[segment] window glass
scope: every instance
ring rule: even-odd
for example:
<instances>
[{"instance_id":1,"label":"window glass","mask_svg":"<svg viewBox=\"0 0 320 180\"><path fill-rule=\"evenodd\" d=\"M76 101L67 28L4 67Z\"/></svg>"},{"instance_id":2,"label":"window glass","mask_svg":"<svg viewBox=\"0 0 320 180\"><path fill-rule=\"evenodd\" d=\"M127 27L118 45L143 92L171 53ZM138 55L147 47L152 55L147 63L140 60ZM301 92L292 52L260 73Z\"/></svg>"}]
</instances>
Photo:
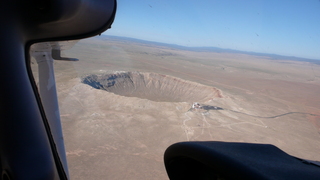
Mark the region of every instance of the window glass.
<instances>
[{"instance_id":1,"label":"window glass","mask_svg":"<svg viewBox=\"0 0 320 180\"><path fill-rule=\"evenodd\" d=\"M99 36L79 41L73 48L63 51L61 56L80 59L76 62L68 61L54 61L59 103L71 179L167 179L163 161L163 153L169 145L182 141L219 141L273 144L291 155L306 159L320 161L320 95L320 1L314 1L189 1L124 1L119 0L116 18L112 28Z\"/></svg>"}]
</instances>

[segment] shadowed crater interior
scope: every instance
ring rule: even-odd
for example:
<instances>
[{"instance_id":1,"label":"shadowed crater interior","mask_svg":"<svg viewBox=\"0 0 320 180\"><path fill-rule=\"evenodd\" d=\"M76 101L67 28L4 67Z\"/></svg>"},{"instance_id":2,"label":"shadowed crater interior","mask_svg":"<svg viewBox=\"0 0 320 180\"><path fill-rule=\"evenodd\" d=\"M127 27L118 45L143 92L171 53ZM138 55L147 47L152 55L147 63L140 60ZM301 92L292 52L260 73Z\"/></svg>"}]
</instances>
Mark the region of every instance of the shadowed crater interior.
<instances>
[{"instance_id":1,"label":"shadowed crater interior","mask_svg":"<svg viewBox=\"0 0 320 180\"><path fill-rule=\"evenodd\" d=\"M122 96L135 97L146 99L159 102L202 102L222 97L222 94L220 90L216 88L189 81L166 75L163 75L155 73L129 72L118 72L110 74L100 74L98 75L94 74L88 75L82 78L82 83L90 85L94 88L108 91Z\"/></svg>"}]
</instances>

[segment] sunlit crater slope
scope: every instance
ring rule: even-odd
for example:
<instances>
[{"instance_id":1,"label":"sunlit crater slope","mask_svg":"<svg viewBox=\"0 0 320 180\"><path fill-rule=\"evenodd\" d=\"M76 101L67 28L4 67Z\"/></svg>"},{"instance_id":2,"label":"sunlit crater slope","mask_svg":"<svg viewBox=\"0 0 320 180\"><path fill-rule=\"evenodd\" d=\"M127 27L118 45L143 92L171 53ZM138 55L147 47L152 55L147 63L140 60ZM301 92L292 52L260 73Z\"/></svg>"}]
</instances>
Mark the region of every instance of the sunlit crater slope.
<instances>
[{"instance_id":1,"label":"sunlit crater slope","mask_svg":"<svg viewBox=\"0 0 320 180\"><path fill-rule=\"evenodd\" d=\"M96 74L91 74L86 76L82 78L82 82L91 86L94 88L99 89L105 90L122 96L135 97L146 99L159 102L204 102L218 98L222 98L222 94L220 90L216 88L185 80L170 76L153 73L131 72L114 72L116 73Z\"/></svg>"}]
</instances>

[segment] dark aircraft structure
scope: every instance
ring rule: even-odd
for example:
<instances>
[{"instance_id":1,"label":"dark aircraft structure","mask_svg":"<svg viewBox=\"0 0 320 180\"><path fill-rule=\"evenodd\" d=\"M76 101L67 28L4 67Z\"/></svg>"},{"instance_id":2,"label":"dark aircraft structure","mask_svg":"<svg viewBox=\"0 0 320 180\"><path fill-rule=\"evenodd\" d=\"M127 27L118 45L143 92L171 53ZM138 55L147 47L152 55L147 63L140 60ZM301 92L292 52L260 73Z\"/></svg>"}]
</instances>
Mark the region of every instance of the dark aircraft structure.
<instances>
[{"instance_id":1,"label":"dark aircraft structure","mask_svg":"<svg viewBox=\"0 0 320 180\"><path fill-rule=\"evenodd\" d=\"M0 7L0 21L1 25L0 32L0 76L1 80L0 93L0 160L1 180L18 179L69 179L67 163L60 120L59 116L54 115L58 108L55 84L46 89L48 83L54 80L50 63L39 65L40 90L38 90L32 75L30 64L30 53L40 62L47 60L55 59L66 60L76 60L60 56L60 49L65 48L56 41L76 40L93 36L100 34L111 27L116 13L116 0L2 0ZM170 179L309 179L320 179L320 163L301 159L291 156L274 146L266 144L258 144L223 142L182 142L171 145L164 154L164 160L167 173ZM49 41L58 43L43 43L39 49L30 49L32 44Z\"/></svg>"}]
</instances>

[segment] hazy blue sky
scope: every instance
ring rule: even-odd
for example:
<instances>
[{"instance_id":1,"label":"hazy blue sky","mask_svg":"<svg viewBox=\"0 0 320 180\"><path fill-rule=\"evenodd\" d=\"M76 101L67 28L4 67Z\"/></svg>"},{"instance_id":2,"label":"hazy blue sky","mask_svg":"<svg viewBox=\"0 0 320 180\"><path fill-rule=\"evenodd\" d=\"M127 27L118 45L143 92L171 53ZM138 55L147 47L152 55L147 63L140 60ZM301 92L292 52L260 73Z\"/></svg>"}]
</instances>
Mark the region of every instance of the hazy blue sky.
<instances>
[{"instance_id":1,"label":"hazy blue sky","mask_svg":"<svg viewBox=\"0 0 320 180\"><path fill-rule=\"evenodd\" d=\"M248 0L244 1L236 0L118 0L118 9L116 19L111 29L103 34L130 37L147 40L189 46L208 46L258 52L273 53L277 54L320 59L320 0Z\"/></svg>"}]
</instances>

